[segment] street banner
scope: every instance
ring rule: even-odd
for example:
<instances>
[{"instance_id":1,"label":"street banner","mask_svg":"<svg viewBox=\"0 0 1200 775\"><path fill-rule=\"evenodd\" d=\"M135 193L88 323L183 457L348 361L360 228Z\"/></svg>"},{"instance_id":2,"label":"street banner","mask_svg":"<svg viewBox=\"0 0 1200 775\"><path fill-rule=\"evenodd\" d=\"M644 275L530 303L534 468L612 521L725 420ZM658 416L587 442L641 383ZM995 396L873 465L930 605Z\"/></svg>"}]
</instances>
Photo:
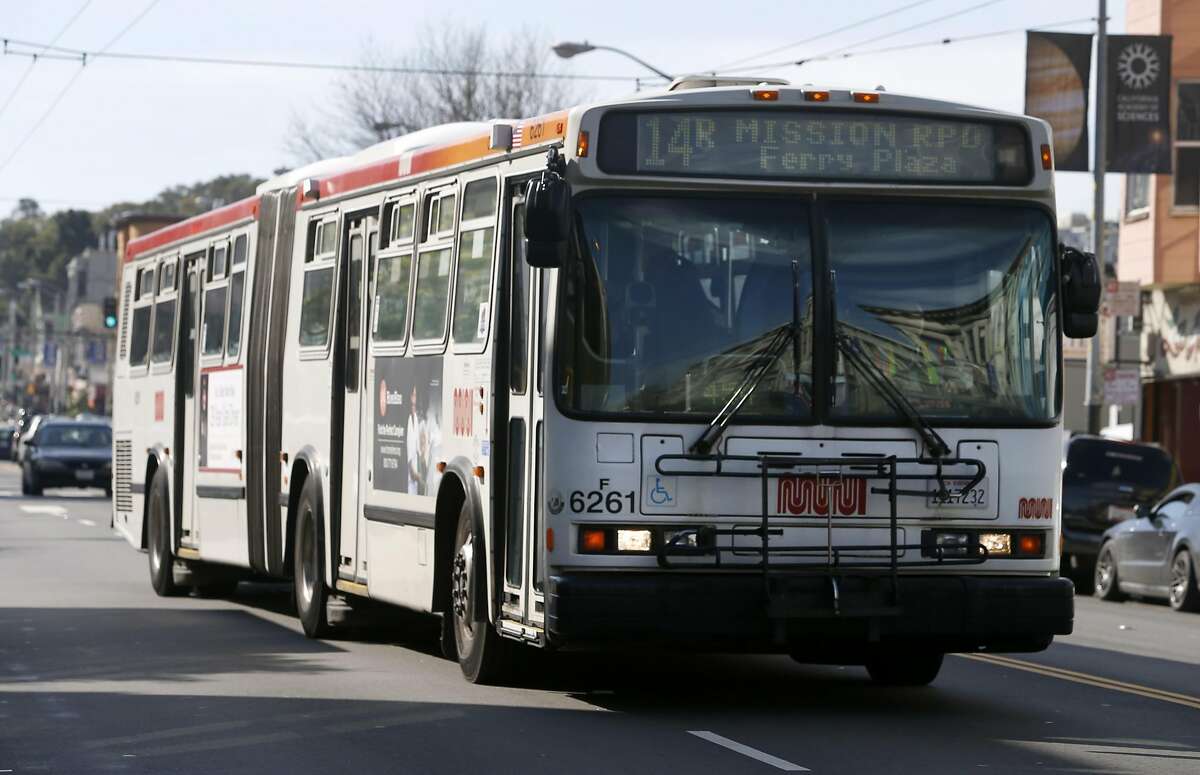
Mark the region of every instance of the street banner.
<instances>
[{"instance_id":1,"label":"street banner","mask_svg":"<svg viewBox=\"0 0 1200 775\"><path fill-rule=\"evenodd\" d=\"M1106 70L1108 81L1105 115L1107 138L1107 169L1111 172L1168 174L1172 172L1171 136L1170 130L1171 36L1147 36L1113 35L1108 37Z\"/></svg>"},{"instance_id":2,"label":"street banner","mask_svg":"<svg viewBox=\"0 0 1200 775\"><path fill-rule=\"evenodd\" d=\"M1104 317L1116 316L1137 317L1140 313L1140 301L1141 295L1140 282L1120 282L1116 280L1109 280L1106 285L1102 300L1100 314Z\"/></svg>"},{"instance_id":3,"label":"street banner","mask_svg":"<svg viewBox=\"0 0 1200 775\"><path fill-rule=\"evenodd\" d=\"M1092 34L1052 33L1029 31L1027 35L1027 55L1025 113L1046 120L1052 126L1055 169L1061 171L1087 171L1089 167L1088 112L1092 41Z\"/></svg>"}]
</instances>

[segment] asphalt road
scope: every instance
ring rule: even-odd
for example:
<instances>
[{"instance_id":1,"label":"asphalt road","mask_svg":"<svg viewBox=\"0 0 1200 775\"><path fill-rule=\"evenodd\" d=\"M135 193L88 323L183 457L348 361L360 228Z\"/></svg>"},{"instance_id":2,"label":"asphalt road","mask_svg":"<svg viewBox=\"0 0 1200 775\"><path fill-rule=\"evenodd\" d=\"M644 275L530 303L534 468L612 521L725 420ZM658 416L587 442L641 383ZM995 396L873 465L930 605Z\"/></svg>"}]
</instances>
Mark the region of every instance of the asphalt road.
<instances>
[{"instance_id":1,"label":"asphalt road","mask_svg":"<svg viewBox=\"0 0 1200 775\"><path fill-rule=\"evenodd\" d=\"M331 641L306 641L293 615L287 586L242 584L233 600L157 599L149 586L145 559L108 529L108 505L101 492L48 491L45 498L21 498L15 466L0 465L0 773L527 773L766 773L806 769L816 772L1119 772L1194 773L1200 771L1200 616L1174 613L1162 605L1078 600L1076 631L1043 654L1014 659L951 657L932 688L896 690L873 687L862 669L800 666L783 657L561 656L532 670L520 689L467 685L456 665L439 657L433 620L399 612Z\"/></svg>"}]
</instances>

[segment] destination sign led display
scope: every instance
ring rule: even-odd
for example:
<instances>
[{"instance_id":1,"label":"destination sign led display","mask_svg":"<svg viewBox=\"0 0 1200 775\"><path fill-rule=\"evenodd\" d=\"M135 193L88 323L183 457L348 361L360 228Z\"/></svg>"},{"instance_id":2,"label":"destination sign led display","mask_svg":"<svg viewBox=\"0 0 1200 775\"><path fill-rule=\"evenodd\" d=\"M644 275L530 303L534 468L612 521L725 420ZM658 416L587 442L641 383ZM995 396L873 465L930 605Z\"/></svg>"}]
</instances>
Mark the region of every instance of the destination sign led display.
<instances>
[{"instance_id":1,"label":"destination sign led display","mask_svg":"<svg viewBox=\"0 0 1200 775\"><path fill-rule=\"evenodd\" d=\"M1018 125L864 112L774 110L766 111L683 111L609 114L601 128L600 168L611 173L681 176L766 178L917 183L1022 185L1029 181L1030 159L1025 133Z\"/></svg>"}]
</instances>

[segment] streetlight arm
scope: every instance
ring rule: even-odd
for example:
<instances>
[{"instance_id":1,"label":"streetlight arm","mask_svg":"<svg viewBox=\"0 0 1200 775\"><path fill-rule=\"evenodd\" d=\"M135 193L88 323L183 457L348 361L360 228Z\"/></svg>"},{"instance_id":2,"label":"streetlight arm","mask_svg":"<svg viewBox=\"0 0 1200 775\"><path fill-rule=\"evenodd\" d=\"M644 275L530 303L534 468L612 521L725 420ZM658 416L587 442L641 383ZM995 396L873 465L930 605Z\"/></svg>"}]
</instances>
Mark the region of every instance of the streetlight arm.
<instances>
[{"instance_id":1,"label":"streetlight arm","mask_svg":"<svg viewBox=\"0 0 1200 775\"><path fill-rule=\"evenodd\" d=\"M628 52L618 48L610 46L592 44L592 48L599 50L605 50L620 54L636 62L669 82L675 79L673 76L655 67L644 60Z\"/></svg>"}]
</instances>

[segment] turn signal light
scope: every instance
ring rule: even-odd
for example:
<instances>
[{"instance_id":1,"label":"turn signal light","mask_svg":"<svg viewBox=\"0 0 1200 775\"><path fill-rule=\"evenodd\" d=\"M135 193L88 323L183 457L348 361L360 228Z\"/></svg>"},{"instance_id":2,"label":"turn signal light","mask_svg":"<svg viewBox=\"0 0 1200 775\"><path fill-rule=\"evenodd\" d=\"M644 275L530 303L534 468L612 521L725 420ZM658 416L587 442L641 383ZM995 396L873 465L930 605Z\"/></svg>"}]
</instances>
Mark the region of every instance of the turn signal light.
<instances>
[{"instance_id":1,"label":"turn signal light","mask_svg":"<svg viewBox=\"0 0 1200 775\"><path fill-rule=\"evenodd\" d=\"M815 90L813 91L804 91L804 98L806 101L819 102L828 102L830 99L830 91L819 91Z\"/></svg>"},{"instance_id":2,"label":"turn signal light","mask_svg":"<svg viewBox=\"0 0 1200 775\"><path fill-rule=\"evenodd\" d=\"M1040 148L1040 154L1043 170L1053 170L1053 160L1050 146L1047 144L1042 144Z\"/></svg>"},{"instance_id":3,"label":"turn signal light","mask_svg":"<svg viewBox=\"0 0 1200 775\"><path fill-rule=\"evenodd\" d=\"M581 130L578 134L576 153L577 157L584 158L588 156L590 142L589 133L586 131Z\"/></svg>"},{"instance_id":4,"label":"turn signal light","mask_svg":"<svg viewBox=\"0 0 1200 775\"><path fill-rule=\"evenodd\" d=\"M779 90L773 89L755 89L751 92L753 100L762 101L768 101L773 102L779 100L780 94Z\"/></svg>"},{"instance_id":5,"label":"turn signal light","mask_svg":"<svg viewBox=\"0 0 1200 775\"><path fill-rule=\"evenodd\" d=\"M1044 553L1044 536L1040 533L1026 533L1020 535L1017 539L1017 556L1030 557L1041 557Z\"/></svg>"},{"instance_id":6,"label":"turn signal light","mask_svg":"<svg viewBox=\"0 0 1200 775\"><path fill-rule=\"evenodd\" d=\"M580 528L580 550L584 553L601 553L606 550L607 538L607 530L600 528Z\"/></svg>"},{"instance_id":7,"label":"turn signal light","mask_svg":"<svg viewBox=\"0 0 1200 775\"><path fill-rule=\"evenodd\" d=\"M553 552L555 548L555 536L553 528L547 528L546 531L545 547L547 551Z\"/></svg>"}]
</instances>

